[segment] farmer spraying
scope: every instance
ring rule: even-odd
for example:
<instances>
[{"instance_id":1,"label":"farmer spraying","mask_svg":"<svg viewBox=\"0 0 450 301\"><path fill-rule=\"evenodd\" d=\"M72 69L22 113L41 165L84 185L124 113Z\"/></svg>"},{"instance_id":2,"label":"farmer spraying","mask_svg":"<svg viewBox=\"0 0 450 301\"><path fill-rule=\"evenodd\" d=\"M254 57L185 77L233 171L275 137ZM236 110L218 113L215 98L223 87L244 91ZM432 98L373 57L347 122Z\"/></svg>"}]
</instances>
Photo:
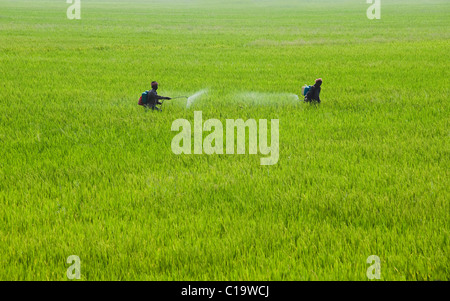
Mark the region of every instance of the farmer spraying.
<instances>
[{"instance_id":1,"label":"farmer spraying","mask_svg":"<svg viewBox=\"0 0 450 301\"><path fill-rule=\"evenodd\" d=\"M138 105L142 105L147 108L154 110L160 111L162 110L155 105L162 105L162 102L158 101L160 100L169 100L172 98L168 97L164 97L157 94L158 84L155 80L151 84L152 89L151 91L147 91L143 93Z\"/></svg>"},{"instance_id":2,"label":"farmer spraying","mask_svg":"<svg viewBox=\"0 0 450 301\"><path fill-rule=\"evenodd\" d=\"M309 88L308 92L306 94L304 100L306 102L312 102L316 101L319 103L321 102L320 97L320 95L322 80L321 78L317 79L316 78L315 84Z\"/></svg>"}]
</instances>

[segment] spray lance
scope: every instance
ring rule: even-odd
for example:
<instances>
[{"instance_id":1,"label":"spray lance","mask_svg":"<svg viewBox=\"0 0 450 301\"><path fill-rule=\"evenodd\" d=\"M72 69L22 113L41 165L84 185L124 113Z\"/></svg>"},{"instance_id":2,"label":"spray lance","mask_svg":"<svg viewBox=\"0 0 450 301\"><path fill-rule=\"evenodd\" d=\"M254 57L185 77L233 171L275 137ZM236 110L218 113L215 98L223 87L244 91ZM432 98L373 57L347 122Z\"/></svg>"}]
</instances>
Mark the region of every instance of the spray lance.
<instances>
[{"instance_id":1,"label":"spray lance","mask_svg":"<svg viewBox=\"0 0 450 301\"><path fill-rule=\"evenodd\" d=\"M178 97L169 98L170 100L175 99L186 98L186 99L189 97L185 96L176 96ZM161 105L160 109L162 110L162 107L165 99L163 99Z\"/></svg>"}]
</instances>

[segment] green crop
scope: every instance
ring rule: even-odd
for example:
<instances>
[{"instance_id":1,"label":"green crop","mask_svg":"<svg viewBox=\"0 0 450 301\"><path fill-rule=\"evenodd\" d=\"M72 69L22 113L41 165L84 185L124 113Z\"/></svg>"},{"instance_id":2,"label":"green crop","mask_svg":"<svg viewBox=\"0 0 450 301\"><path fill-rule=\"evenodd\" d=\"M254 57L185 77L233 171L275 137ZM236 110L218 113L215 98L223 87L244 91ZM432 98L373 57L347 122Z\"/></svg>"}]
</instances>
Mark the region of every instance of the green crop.
<instances>
[{"instance_id":1,"label":"green crop","mask_svg":"<svg viewBox=\"0 0 450 301\"><path fill-rule=\"evenodd\" d=\"M66 280L67 258L72 254L81 258L81 280L366 280L367 258L376 254L381 259L381 280L450 280L449 136L450 5L449 1L382 1L381 20L368 20L366 1L250 1L81 1L81 20L68 20L66 1L0 1L0 280ZM175 155L171 148L173 120L184 118L193 122L194 111L202 111L203 119L256 119L279 119L279 159L276 165L260 166L260 155ZM207 90L186 108L186 99L165 100L162 113L149 111L137 105L138 98L154 79L160 83L159 94L174 97ZM303 84L313 84L317 77L323 78L321 106L306 104L296 99Z\"/></svg>"}]
</instances>

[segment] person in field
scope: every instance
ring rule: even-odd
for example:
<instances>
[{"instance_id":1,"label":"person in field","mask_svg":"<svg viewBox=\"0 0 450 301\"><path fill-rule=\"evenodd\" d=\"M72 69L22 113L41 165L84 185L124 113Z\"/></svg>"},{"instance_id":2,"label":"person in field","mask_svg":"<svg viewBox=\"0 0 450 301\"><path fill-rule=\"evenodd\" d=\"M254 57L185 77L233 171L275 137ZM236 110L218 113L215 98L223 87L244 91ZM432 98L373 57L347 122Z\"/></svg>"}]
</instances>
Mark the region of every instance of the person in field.
<instances>
[{"instance_id":1,"label":"person in field","mask_svg":"<svg viewBox=\"0 0 450 301\"><path fill-rule=\"evenodd\" d=\"M320 78L318 79L316 79L315 84L312 86L311 87L305 96L304 102L315 102L319 103L321 102L320 97L321 87L322 83L322 79Z\"/></svg>"},{"instance_id":2,"label":"person in field","mask_svg":"<svg viewBox=\"0 0 450 301\"><path fill-rule=\"evenodd\" d=\"M143 105L148 108L152 108L150 109L155 110L161 111L161 109L157 107L156 106L156 105L160 105L163 103L158 100L168 100L172 99L169 97L165 97L158 95L157 91L158 87L158 83L154 80L151 84L152 90L148 92L146 101L145 101Z\"/></svg>"}]
</instances>

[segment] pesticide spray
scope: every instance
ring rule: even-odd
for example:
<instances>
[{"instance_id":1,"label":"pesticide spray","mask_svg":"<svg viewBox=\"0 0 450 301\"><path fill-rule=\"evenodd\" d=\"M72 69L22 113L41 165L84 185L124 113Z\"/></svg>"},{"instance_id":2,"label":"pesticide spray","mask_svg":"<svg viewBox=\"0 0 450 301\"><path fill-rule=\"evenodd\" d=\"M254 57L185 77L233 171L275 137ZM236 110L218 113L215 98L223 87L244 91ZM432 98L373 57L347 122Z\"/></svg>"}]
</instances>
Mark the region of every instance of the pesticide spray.
<instances>
[{"instance_id":1,"label":"pesticide spray","mask_svg":"<svg viewBox=\"0 0 450 301\"><path fill-rule=\"evenodd\" d=\"M192 104L194 102L201 96L207 92L207 89L205 89L197 92L193 95L189 97L188 97L187 101L186 108L189 108Z\"/></svg>"},{"instance_id":2,"label":"pesticide spray","mask_svg":"<svg viewBox=\"0 0 450 301\"><path fill-rule=\"evenodd\" d=\"M194 102L204 94L207 93L207 89L203 89L188 97L189 96L178 96L170 98L171 99L177 99L186 98L187 100L186 108L189 108L192 104ZM161 110L164 102L164 100L163 99L161 106Z\"/></svg>"}]
</instances>

